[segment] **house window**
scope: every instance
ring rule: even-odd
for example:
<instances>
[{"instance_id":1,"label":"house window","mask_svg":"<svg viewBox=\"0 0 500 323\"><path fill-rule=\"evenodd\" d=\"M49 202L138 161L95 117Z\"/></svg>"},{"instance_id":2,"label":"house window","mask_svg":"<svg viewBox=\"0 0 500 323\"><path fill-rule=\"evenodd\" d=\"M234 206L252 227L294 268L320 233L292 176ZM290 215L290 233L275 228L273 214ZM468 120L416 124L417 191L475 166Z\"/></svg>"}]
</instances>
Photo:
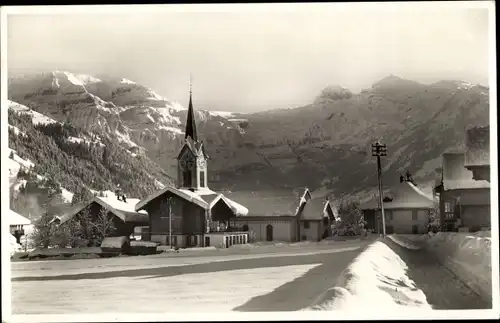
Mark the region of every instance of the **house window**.
<instances>
[{"instance_id":1,"label":"house window","mask_svg":"<svg viewBox=\"0 0 500 323\"><path fill-rule=\"evenodd\" d=\"M310 224L309 221L304 221L304 228L306 229L310 228Z\"/></svg>"},{"instance_id":2,"label":"house window","mask_svg":"<svg viewBox=\"0 0 500 323\"><path fill-rule=\"evenodd\" d=\"M445 202L445 212L448 213L453 213L454 211L454 204L451 202Z\"/></svg>"},{"instance_id":3,"label":"house window","mask_svg":"<svg viewBox=\"0 0 500 323\"><path fill-rule=\"evenodd\" d=\"M307 239L307 236L301 236L301 240L304 241L308 240Z\"/></svg>"},{"instance_id":4,"label":"house window","mask_svg":"<svg viewBox=\"0 0 500 323\"><path fill-rule=\"evenodd\" d=\"M200 187L205 187L205 173L204 171L200 171Z\"/></svg>"},{"instance_id":5,"label":"house window","mask_svg":"<svg viewBox=\"0 0 500 323\"><path fill-rule=\"evenodd\" d=\"M416 221L417 219L418 221L418 212L417 210L413 210L412 213L412 220Z\"/></svg>"},{"instance_id":6,"label":"house window","mask_svg":"<svg viewBox=\"0 0 500 323\"><path fill-rule=\"evenodd\" d=\"M385 219L391 221L393 220L393 214L391 210L384 210Z\"/></svg>"}]
</instances>

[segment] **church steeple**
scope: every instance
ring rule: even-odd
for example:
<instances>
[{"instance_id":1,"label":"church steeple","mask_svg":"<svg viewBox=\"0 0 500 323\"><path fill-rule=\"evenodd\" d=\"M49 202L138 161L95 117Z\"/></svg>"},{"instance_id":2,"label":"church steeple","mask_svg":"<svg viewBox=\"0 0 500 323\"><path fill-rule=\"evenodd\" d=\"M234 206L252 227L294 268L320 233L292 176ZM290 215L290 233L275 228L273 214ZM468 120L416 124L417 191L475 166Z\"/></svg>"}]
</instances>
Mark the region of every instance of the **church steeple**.
<instances>
[{"instance_id":1,"label":"church steeple","mask_svg":"<svg viewBox=\"0 0 500 323\"><path fill-rule=\"evenodd\" d=\"M187 118L185 134L185 140L189 137L196 142L198 140L197 135L196 122L195 124L194 111L192 101L192 83L190 79L189 103Z\"/></svg>"}]
</instances>

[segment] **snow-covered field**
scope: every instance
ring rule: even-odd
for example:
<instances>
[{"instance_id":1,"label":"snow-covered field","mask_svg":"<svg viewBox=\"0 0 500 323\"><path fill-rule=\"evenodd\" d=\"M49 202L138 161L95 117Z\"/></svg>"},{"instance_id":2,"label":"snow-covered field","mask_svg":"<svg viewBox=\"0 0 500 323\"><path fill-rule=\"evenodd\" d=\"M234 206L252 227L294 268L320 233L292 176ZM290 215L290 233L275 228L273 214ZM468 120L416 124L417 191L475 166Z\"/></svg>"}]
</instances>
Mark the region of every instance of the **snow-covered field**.
<instances>
[{"instance_id":1,"label":"snow-covered field","mask_svg":"<svg viewBox=\"0 0 500 323\"><path fill-rule=\"evenodd\" d=\"M40 282L13 282L13 312L21 314L106 313L128 313L188 312L193 310L211 312L226 312L245 303L254 297L269 293L280 286L294 280L320 264L301 265L222 271L218 272L198 273L160 277L151 276L106 278L97 280L91 279L73 280L69 283L64 280L56 280ZM50 302L40 302L47 294L48 290L52 296ZM21 302L30 305L20 308L15 305Z\"/></svg>"},{"instance_id":2,"label":"snow-covered field","mask_svg":"<svg viewBox=\"0 0 500 323\"><path fill-rule=\"evenodd\" d=\"M442 264L450 270L474 291L486 298L491 298L492 292L492 275L491 232L487 231L473 233L459 232L439 232L436 234L414 235L393 235L388 237L393 241L403 247L414 250L423 248L442 262Z\"/></svg>"},{"instance_id":3,"label":"snow-covered field","mask_svg":"<svg viewBox=\"0 0 500 323\"><path fill-rule=\"evenodd\" d=\"M342 274L336 286L328 290L325 294L321 295L315 303L309 310L355 310L361 307L363 311L370 310L376 311L380 310L403 313L408 310L432 310L426 299L425 295L407 275L407 265L392 249L382 242L376 241L358 256L354 261Z\"/></svg>"},{"instance_id":4,"label":"snow-covered field","mask_svg":"<svg viewBox=\"0 0 500 323\"><path fill-rule=\"evenodd\" d=\"M81 274L110 272L128 270L135 270L172 267L177 267L235 260L272 258L277 257L303 256L319 254L333 254L360 249L359 245L350 247L336 248L318 250L312 249L308 251L304 250L295 252L259 254L252 254L248 255L240 254L223 256L219 255L198 257L197 256L176 258L178 257L165 257L162 255L153 256L131 257L104 259L92 259L60 260L34 261L32 262L17 262L11 263L11 277L47 277L63 275L74 275Z\"/></svg>"}]
</instances>

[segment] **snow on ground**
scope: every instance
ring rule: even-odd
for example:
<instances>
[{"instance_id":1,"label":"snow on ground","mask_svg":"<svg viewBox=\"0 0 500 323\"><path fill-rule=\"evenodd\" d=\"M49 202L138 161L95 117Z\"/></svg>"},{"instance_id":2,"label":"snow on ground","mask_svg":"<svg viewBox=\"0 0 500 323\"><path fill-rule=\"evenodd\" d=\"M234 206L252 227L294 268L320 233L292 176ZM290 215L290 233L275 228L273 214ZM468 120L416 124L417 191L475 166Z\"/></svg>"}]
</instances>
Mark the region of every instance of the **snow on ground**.
<instances>
[{"instance_id":1,"label":"snow on ground","mask_svg":"<svg viewBox=\"0 0 500 323\"><path fill-rule=\"evenodd\" d=\"M130 146L133 147L137 147L138 145L133 142L130 138L129 134L126 133L124 134L117 130L116 129L115 133L117 137L117 138L120 142L124 142Z\"/></svg>"},{"instance_id":2,"label":"snow on ground","mask_svg":"<svg viewBox=\"0 0 500 323\"><path fill-rule=\"evenodd\" d=\"M232 255L203 256L177 257L165 256L164 254L148 256L115 258L105 259L77 259L69 261L65 260L54 260L22 262L17 262L11 263L11 277L50 277L62 275L71 275L93 273L113 272L127 270L135 270L184 266L240 260L269 258L313 255L322 254L331 254L349 251L358 250L360 246L350 246L341 248L327 248L319 250L315 249L310 250L302 249L295 251L276 253L242 254Z\"/></svg>"},{"instance_id":3,"label":"snow on ground","mask_svg":"<svg viewBox=\"0 0 500 323\"><path fill-rule=\"evenodd\" d=\"M173 127L169 126L160 126L159 129L162 129L167 131L172 132L175 134L184 134L184 131L183 131L178 128Z\"/></svg>"},{"instance_id":4,"label":"snow on ground","mask_svg":"<svg viewBox=\"0 0 500 323\"><path fill-rule=\"evenodd\" d=\"M122 78L121 81L121 83L126 84L136 84L136 83L128 79L124 78Z\"/></svg>"},{"instance_id":5,"label":"snow on ground","mask_svg":"<svg viewBox=\"0 0 500 323\"><path fill-rule=\"evenodd\" d=\"M163 120L159 120L161 121L165 122L163 123L172 124L173 123L179 125L181 124L181 121L179 117L175 116L172 115L170 110L169 108L165 107L166 108L154 108L162 117ZM182 110L185 108L180 107L172 108L170 109L175 110L178 109Z\"/></svg>"},{"instance_id":6,"label":"snow on ground","mask_svg":"<svg viewBox=\"0 0 500 323\"><path fill-rule=\"evenodd\" d=\"M165 185L157 180L156 178L154 181L155 186L157 189L161 189L165 188Z\"/></svg>"},{"instance_id":7,"label":"snow on ground","mask_svg":"<svg viewBox=\"0 0 500 323\"><path fill-rule=\"evenodd\" d=\"M239 306L244 304L252 298L270 293L277 288L299 277L320 264L309 264L278 267L247 269L188 274L163 277L148 276L136 277L122 277L99 279L98 283L92 279L74 280L70 282L63 280L55 280L40 282L33 281L13 282L12 287L13 313L20 314L104 313L109 312L132 313L159 313L186 312L194 310L206 312L228 312Z\"/></svg>"},{"instance_id":8,"label":"snow on ground","mask_svg":"<svg viewBox=\"0 0 500 323\"><path fill-rule=\"evenodd\" d=\"M48 117L33 110L26 106L10 100L8 100L8 107L16 112L26 114L30 114L32 117L32 123L36 125L37 124L43 124L56 123L58 122L53 119Z\"/></svg>"},{"instance_id":9,"label":"snow on ground","mask_svg":"<svg viewBox=\"0 0 500 323\"><path fill-rule=\"evenodd\" d=\"M223 117L224 118L228 118L234 116L234 114L233 112L219 111L208 111L210 115L215 116Z\"/></svg>"},{"instance_id":10,"label":"snow on ground","mask_svg":"<svg viewBox=\"0 0 500 323\"><path fill-rule=\"evenodd\" d=\"M407 265L392 249L382 242L376 241L360 254L342 274L337 286L329 290L317 300L309 310L358 310L361 304L363 310L383 311L399 311L403 313L407 310L432 310L431 306L427 303L426 296L407 275Z\"/></svg>"},{"instance_id":11,"label":"snow on ground","mask_svg":"<svg viewBox=\"0 0 500 323\"><path fill-rule=\"evenodd\" d=\"M405 248L412 250L417 250L421 249L421 246L418 246L413 243L409 242L411 241L406 241L401 239L396 235L388 235L387 237L395 243Z\"/></svg>"},{"instance_id":12,"label":"snow on ground","mask_svg":"<svg viewBox=\"0 0 500 323\"><path fill-rule=\"evenodd\" d=\"M72 200L74 194L73 193L69 191L64 188L61 188L62 192L62 194L61 194L63 199L66 203L70 203Z\"/></svg>"},{"instance_id":13,"label":"snow on ground","mask_svg":"<svg viewBox=\"0 0 500 323\"><path fill-rule=\"evenodd\" d=\"M26 133L22 131L17 127L10 125L8 125L9 129L12 129L16 135L21 135L25 136L26 134Z\"/></svg>"},{"instance_id":14,"label":"snow on ground","mask_svg":"<svg viewBox=\"0 0 500 323\"><path fill-rule=\"evenodd\" d=\"M434 256L441 261L443 265L453 272L457 276L470 288L479 294L486 298L491 298L492 277L491 231L482 231L477 233L457 232L439 232L434 235L395 235L391 239L396 243L408 249L415 249L424 248L429 254Z\"/></svg>"}]
</instances>

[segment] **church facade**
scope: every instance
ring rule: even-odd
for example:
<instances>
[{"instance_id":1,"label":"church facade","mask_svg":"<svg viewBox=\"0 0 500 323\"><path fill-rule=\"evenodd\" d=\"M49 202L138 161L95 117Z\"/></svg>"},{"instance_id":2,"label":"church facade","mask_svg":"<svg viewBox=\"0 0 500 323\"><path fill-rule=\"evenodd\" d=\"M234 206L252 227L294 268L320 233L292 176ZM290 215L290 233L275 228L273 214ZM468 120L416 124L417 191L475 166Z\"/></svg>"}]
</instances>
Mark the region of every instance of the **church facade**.
<instances>
[{"instance_id":1,"label":"church facade","mask_svg":"<svg viewBox=\"0 0 500 323\"><path fill-rule=\"evenodd\" d=\"M245 244L251 240L260 241L273 241L294 242L306 240L319 241L329 226L332 207L327 199L313 199L307 187L300 195L290 195L283 198L260 193L252 197L252 192L230 192L225 195L209 189L207 177L209 157L206 153L203 143L199 140L195 121L191 90L190 92L185 135L185 142L177 157L177 186L168 186L155 192L135 205L135 212L147 212L149 216L148 231L142 235L142 239L182 248L215 246L223 249L235 244ZM235 201L233 197L251 206L251 210Z\"/></svg>"},{"instance_id":2,"label":"church facade","mask_svg":"<svg viewBox=\"0 0 500 323\"><path fill-rule=\"evenodd\" d=\"M137 212L144 210L149 214L149 230L144 239L178 247L203 247L208 246L227 247L233 244L247 243L248 239L248 232L244 232L240 227L231 226L230 220L238 216L243 216L248 213L248 209L225 196L209 189L207 178L208 156L206 155L203 143L198 138L192 99L192 94L190 90L190 94L185 135L185 142L178 155L177 174L177 187L168 186L154 193L137 203L135 208Z\"/></svg>"}]
</instances>

